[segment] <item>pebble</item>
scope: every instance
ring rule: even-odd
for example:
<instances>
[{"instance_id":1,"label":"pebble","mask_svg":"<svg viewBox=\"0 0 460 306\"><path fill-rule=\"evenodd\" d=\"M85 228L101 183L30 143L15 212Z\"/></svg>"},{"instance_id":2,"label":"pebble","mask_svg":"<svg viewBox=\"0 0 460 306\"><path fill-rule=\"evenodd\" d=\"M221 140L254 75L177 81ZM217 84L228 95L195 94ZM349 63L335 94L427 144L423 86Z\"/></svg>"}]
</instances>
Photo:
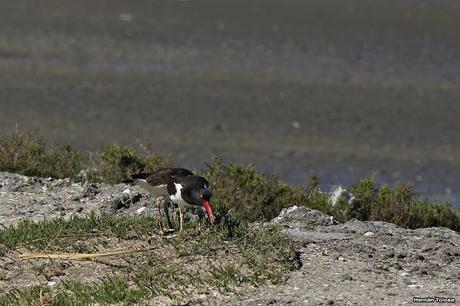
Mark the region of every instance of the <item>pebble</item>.
<instances>
[{"instance_id":1,"label":"pebble","mask_svg":"<svg viewBox=\"0 0 460 306\"><path fill-rule=\"evenodd\" d=\"M400 276L404 276L403 277L408 275L410 274L406 272L402 272L401 274L400 272Z\"/></svg>"},{"instance_id":2,"label":"pebble","mask_svg":"<svg viewBox=\"0 0 460 306\"><path fill-rule=\"evenodd\" d=\"M393 267L397 270L402 270L402 268L400 264L399 263L395 263Z\"/></svg>"},{"instance_id":3,"label":"pebble","mask_svg":"<svg viewBox=\"0 0 460 306\"><path fill-rule=\"evenodd\" d=\"M146 207L142 207L140 208L135 212L138 214L140 214L145 211Z\"/></svg>"},{"instance_id":4,"label":"pebble","mask_svg":"<svg viewBox=\"0 0 460 306\"><path fill-rule=\"evenodd\" d=\"M364 233L364 236L369 237L371 237L375 235L375 233L373 232L368 232Z\"/></svg>"},{"instance_id":5,"label":"pebble","mask_svg":"<svg viewBox=\"0 0 460 306\"><path fill-rule=\"evenodd\" d=\"M47 285L51 287L52 286L56 285L59 279L58 278L53 276L53 277L48 278L48 280Z\"/></svg>"}]
</instances>

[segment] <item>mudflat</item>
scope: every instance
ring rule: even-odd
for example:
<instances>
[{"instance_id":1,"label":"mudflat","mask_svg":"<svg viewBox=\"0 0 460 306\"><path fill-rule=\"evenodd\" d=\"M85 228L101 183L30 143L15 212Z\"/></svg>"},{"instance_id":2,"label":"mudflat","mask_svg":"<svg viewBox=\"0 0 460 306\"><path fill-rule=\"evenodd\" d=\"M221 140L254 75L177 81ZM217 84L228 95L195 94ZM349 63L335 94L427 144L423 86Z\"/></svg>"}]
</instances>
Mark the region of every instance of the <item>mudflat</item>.
<instances>
[{"instance_id":1,"label":"mudflat","mask_svg":"<svg viewBox=\"0 0 460 306\"><path fill-rule=\"evenodd\" d=\"M95 150L108 143L147 144L155 151L173 154L178 165L199 167L215 153L237 161L254 162L265 172L277 172L289 182L303 183L308 171L316 171L325 183L348 183L361 176L378 172L383 181L413 183L422 193L455 199L460 192L456 183L460 177L460 121L460 38L460 4L456 1L337 1L267 0L262 2L242 0L140 1L102 0L91 1L45 0L39 2L19 0L0 2L0 121L1 133L7 135L18 123L21 127L34 129L49 142L59 144L69 143L82 150Z\"/></svg>"}]
</instances>

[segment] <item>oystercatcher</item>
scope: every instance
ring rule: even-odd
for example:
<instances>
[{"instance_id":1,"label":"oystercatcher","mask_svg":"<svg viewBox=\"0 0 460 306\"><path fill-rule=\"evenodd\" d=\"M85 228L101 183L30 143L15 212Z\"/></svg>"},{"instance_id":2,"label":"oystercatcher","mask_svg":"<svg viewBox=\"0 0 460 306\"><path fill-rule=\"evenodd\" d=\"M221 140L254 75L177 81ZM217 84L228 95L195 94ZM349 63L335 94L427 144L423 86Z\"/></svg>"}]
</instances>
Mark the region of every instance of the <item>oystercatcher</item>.
<instances>
[{"instance_id":1,"label":"oystercatcher","mask_svg":"<svg viewBox=\"0 0 460 306\"><path fill-rule=\"evenodd\" d=\"M130 180L153 195L157 199L163 202L165 211L169 227L171 224L169 217L169 204L173 203L177 205L179 209L180 229L181 233L183 224L183 208L198 208L203 210L211 224L214 224L215 219L210 202L211 194L208 188L209 184L205 178L195 175L189 170L182 168L165 168L152 173L143 173L131 175ZM159 209L161 204L157 202Z\"/></svg>"}]
</instances>

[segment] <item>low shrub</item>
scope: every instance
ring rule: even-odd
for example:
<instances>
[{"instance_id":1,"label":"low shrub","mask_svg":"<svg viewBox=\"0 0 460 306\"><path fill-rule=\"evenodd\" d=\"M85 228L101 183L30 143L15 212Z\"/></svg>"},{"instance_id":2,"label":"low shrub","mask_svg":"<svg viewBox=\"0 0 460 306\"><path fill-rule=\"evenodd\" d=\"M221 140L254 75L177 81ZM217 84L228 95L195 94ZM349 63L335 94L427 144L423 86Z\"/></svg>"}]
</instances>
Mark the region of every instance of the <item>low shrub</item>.
<instances>
[{"instance_id":1,"label":"low shrub","mask_svg":"<svg viewBox=\"0 0 460 306\"><path fill-rule=\"evenodd\" d=\"M0 140L0 170L12 172L30 176L65 178L65 177L76 178L83 166L83 160L80 154L72 149L69 145L61 148L56 147L48 148L43 141L31 133L25 133L17 129L11 136Z\"/></svg>"},{"instance_id":2,"label":"low shrub","mask_svg":"<svg viewBox=\"0 0 460 306\"><path fill-rule=\"evenodd\" d=\"M212 164L209 165L203 175L207 178L211 185L213 192L213 201L219 203L225 203L235 215L248 221L263 220L268 220L276 216L283 208L295 205L302 205L308 201L308 196L302 188L298 187L290 186L279 181L274 177L268 177L260 173L257 173L253 165L243 166L235 164L224 165L222 158L214 158Z\"/></svg>"},{"instance_id":3,"label":"low shrub","mask_svg":"<svg viewBox=\"0 0 460 306\"><path fill-rule=\"evenodd\" d=\"M447 203L433 203L420 199L410 186L398 185L392 188L385 184L378 188L374 177L364 178L348 189L355 198L352 204L342 198L333 206L328 193L321 191L318 179L314 176L310 176L308 187L292 186L282 183L274 177L270 177L256 172L254 165L243 166L230 163L226 166L220 158L215 158L204 174L211 183L214 195L214 201L218 203L225 203L227 209L240 218L250 221L263 220L269 220L278 215L283 208L295 205L316 209L334 217L338 222L345 222L353 218L364 221L374 221L378 220L394 223L407 228L417 228L435 226L441 226L460 231L460 212Z\"/></svg>"},{"instance_id":4,"label":"low shrub","mask_svg":"<svg viewBox=\"0 0 460 306\"><path fill-rule=\"evenodd\" d=\"M355 218L361 220L381 220L397 224L403 227L415 229L418 228L436 226L442 226L450 228L454 230L460 231L460 212L451 207L449 203L431 203L425 200L420 199L410 186L402 185L397 185L391 189L387 184L377 189L375 178L371 177L362 180L350 189L351 193L355 196L356 200L349 209L347 219Z\"/></svg>"},{"instance_id":5,"label":"low shrub","mask_svg":"<svg viewBox=\"0 0 460 306\"><path fill-rule=\"evenodd\" d=\"M171 165L171 161L169 158L163 157L154 153L149 153L145 156L138 153L132 147L115 144L109 144L94 158L91 161L92 167L88 174L87 179L93 181L111 183L119 183L126 179L128 175L144 171L151 172Z\"/></svg>"},{"instance_id":6,"label":"low shrub","mask_svg":"<svg viewBox=\"0 0 460 306\"><path fill-rule=\"evenodd\" d=\"M67 145L62 147L48 147L44 141L33 134L17 129L12 135L0 140L0 171L6 171L31 176L62 178L71 178L75 180L83 181L119 183L125 179L127 175L144 171L154 171L160 168L171 166L171 159L148 151L146 155L140 154L132 147L115 144L109 144L99 153L84 156Z\"/></svg>"}]
</instances>

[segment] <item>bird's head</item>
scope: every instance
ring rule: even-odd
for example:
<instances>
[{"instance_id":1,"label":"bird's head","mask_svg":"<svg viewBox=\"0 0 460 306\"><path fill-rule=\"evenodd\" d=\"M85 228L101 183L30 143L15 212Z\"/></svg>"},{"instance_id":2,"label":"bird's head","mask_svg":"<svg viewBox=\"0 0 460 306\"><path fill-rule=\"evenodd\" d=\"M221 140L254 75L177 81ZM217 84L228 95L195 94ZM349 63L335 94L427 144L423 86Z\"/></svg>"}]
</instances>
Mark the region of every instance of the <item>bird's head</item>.
<instances>
[{"instance_id":1,"label":"bird's head","mask_svg":"<svg viewBox=\"0 0 460 306\"><path fill-rule=\"evenodd\" d=\"M215 217L213 213L211 203L210 204L211 192L206 188L202 188L199 192L200 203L204 210L211 224L214 224L215 220Z\"/></svg>"},{"instance_id":2,"label":"bird's head","mask_svg":"<svg viewBox=\"0 0 460 306\"><path fill-rule=\"evenodd\" d=\"M203 177L197 176L193 176L187 179L190 179L188 186L183 193L183 197L188 203L192 204L201 208L207 217L211 224L215 224L215 218L210 201L212 195L208 188L208 183Z\"/></svg>"}]
</instances>

